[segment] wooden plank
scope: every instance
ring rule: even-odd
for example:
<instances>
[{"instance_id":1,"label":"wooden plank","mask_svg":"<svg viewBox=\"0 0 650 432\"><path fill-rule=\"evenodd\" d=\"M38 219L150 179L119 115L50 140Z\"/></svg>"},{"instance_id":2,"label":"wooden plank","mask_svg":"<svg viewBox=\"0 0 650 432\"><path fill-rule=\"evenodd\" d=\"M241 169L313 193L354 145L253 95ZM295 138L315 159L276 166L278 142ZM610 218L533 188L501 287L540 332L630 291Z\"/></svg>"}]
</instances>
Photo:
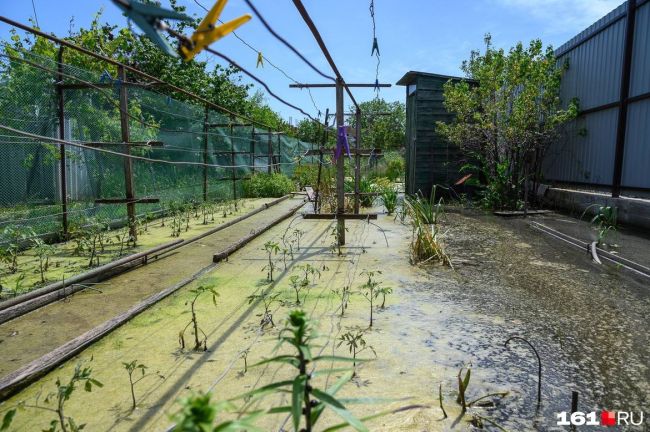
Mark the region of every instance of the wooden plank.
<instances>
[{"instance_id":1,"label":"wooden plank","mask_svg":"<svg viewBox=\"0 0 650 432\"><path fill-rule=\"evenodd\" d=\"M4 400L44 375L57 366L76 355L93 343L128 321L159 301L192 282L213 268L216 264L211 264L190 277L166 289L151 296L124 312L62 345L54 350L4 377L0 381L0 400Z\"/></svg>"},{"instance_id":2,"label":"wooden plank","mask_svg":"<svg viewBox=\"0 0 650 432\"><path fill-rule=\"evenodd\" d=\"M291 216L303 206L304 202L301 203L293 207L287 212L275 218L262 227L251 232L234 244L223 250L213 255L213 262L217 263L224 260L227 260L230 255L243 247L251 241L269 229Z\"/></svg>"},{"instance_id":3,"label":"wooden plank","mask_svg":"<svg viewBox=\"0 0 650 432\"><path fill-rule=\"evenodd\" d=\"M307 213L303 215L303 219L312 220L367 220L365 219L376 220L377 218L377 213L363 214L346 214L324 213L315 214L311 213Z\"/></svg>"},{"instance_id":4,"label":"wooden plank","mask_svg":"<svg viewBox=\"0 0 650 432\"><path fill-rule=\"evenodd\" d=\"M304 188L310 202L315 202L316 196L313 188L309 186L307 186Z\"/></svg>"}]
</instances>

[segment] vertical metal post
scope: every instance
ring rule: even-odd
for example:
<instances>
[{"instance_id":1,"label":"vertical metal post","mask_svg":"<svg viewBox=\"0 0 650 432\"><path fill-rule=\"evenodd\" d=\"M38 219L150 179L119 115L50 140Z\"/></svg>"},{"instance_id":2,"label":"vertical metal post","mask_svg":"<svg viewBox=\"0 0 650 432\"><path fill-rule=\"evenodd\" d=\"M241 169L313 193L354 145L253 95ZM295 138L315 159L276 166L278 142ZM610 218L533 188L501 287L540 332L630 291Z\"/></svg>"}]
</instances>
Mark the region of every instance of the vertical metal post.
<instances>
[{"instance_id":1,"label":"vertical metal post","mask_svg":"<svg viewBox=\"0 0 650 432\"><path fill-rule=\"evenodd\" d=\"M360 190L361 164L361 157L360 153L361 145L361 110L357 108L355 115L356 126L355 131L355 171L354 190L355 194L354 211L355 214L359 214L360 206L360 198L359 194Z\"/></svg>"},{"instance_id":2,"label":"vertical metal post","mask_svg":"<svg viewBox=\"0 0 650 432\"><path fill-rule=\"evenodd\" d=\"M275 161L275 171L279 173L281 173L281 164L280 166L281 158L281 135L279 132L277 135L278 147L277 154L277 158Z\"/></svg>"},{"instance_id":3,"label":"vertical metal post","mask_svg":"<svg viewBox=\"0 0 650 432\"><path fill-rule=\"evenodd\" d=\"M233 124L235 120L235 116L231 116L229 126L231 146L231 156L230 160L232 168L231 167L232 187L233 200L237 200L236 183L236 179L235 156L235 147L233 133L234 135L234 128Z\"/></svg>"},{"instance_id":4,"label":"vertical metal post","mask_svg":"<svg viewBox=\"0 0 650 432\"><path fill-rule=\"evenodd\" d=\"M269 130L267 133L268 139L268 160L267 165L268 163L267 170L268 174L271 174L272 172L273 151L272 140L272 134Z\"/></svg>"},{"instance_id":5,"label":"vertical metal post","mask_svg":"<svg viewBox=\"0 0 650 432\"><path fill-rule=\"evenodd\" d=\"M319 213L320 209L320 191L321 177L323 161L323 151L324 147L327 143L328 139L328 128L329 112L329 108L326 109L324 127L321 142L317 145L319 145L319 158L317 179L315 195L314 213Z\"/></svg>"},{"instance_id":6,"label":"vertical metal post","mask_svg":"<svg viewBox=\"0 0 650 432\"><path fill-rule=\"evenodd\" d=\"M636 9L636 0L628 0L627 5L626 28L621 76L621 81L616 136L616 141L613 178L612 183L612 197L619 197L621 192L622 172L626 134L628 103L632 59L633 53L634 34Z\"/></svg>"},{"instance_id":7,"label":"vertical metal post","mask_svg":"<svg viewBox=\"0 0 650 432\"><path fill-rule=\"evenodd\" d=\"M342 153L336 163L337 170L336 177L337 181L336 185L337 199L337 215L342 215L345 211L345 190L344 186L345 176L345 154ZM344 88L342 79L338 78L336 81L336 115L337 137L338 140L338 129L344 125L344 97L343 92ZM338 241L339 245L345 245L345 219L341 218L337 218L337 225Z\"/></svg>"},{"instance_id":8,"label":"vertical metal post","mask_svg":"<svg viewBox=\"0 0 650 432\"><path fill-rule=\"evenodd\" d=\"M250 159L251 173L254 174L255 172L255 128L253 125L252 130L252 137L250 145Z\"/></svg>"},{"instance_id":9,"label":"vertical metal post","mask_svg":"<svg viewBox=\"0 0 650 432\"><path fill-rule=\"evenodd\" d=\"M65 240L68 236L69 229L68 222L67 197L66 162L66 152L64 143L60 143L60 186L62 213L62 235ZM62 86L63 82L63 60L64 46L60 45L58 53L57 78L58 85L57 87L58 107L58 124L59 128L58 133L61 140L65 140L65 123L64 100L64 90Z\"/></svg>"},{"instance_id":10,"label":"vertical metal post","mask_svg":"<svg viewBox=\"0 0 650 432\"><path fill-rule=\"evenodd\" d=\"M126 72L123 66L118 66L118 76L122 84L120 85L119 90L120 119L121 131L121 137L124 147L124 153L127 157L123 158L124 164L125 188L127 203L127 213L129 228L129 234L133 239L137 239L135 203L135 199L132 168L132 161L130 157L130 145L128 107L128 92L126 83L127 79Z\"/></svg>"},{"instance_id":11,"label":"vertical metal post","mask_svg":"<svg viewBox=\"0 0 650 432\"><path fill-rule=\"evenodd\" d=\"M203 133L204 131L203 150L203 200L204 202L208 200L208 169L207 164L208 164L209 132L209 109L207 105L205 107L204 124Z\"/></svg>"}]
</instances>

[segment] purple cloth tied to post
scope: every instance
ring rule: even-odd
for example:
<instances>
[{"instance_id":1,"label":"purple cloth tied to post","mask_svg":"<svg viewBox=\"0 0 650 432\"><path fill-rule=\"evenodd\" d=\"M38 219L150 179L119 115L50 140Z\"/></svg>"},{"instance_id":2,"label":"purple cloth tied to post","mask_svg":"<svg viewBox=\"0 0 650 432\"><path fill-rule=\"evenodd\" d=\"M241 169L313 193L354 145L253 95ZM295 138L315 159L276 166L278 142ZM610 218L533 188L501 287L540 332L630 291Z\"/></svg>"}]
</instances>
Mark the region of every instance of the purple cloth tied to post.
<instances>
[{"instance_id":1,"label":"purple cloth tied to post","mask_svg":"<svg viewBox=\"0 0 650 432\"><path fill-rule=\"evenodd\" d=\"M341 155L344 149L349 157L351 158L351 156L348 139L347 138L347 126L339 126L337 136L337 144L334 155L334 161L336 162Z\"/></svg>"}]
</instances>

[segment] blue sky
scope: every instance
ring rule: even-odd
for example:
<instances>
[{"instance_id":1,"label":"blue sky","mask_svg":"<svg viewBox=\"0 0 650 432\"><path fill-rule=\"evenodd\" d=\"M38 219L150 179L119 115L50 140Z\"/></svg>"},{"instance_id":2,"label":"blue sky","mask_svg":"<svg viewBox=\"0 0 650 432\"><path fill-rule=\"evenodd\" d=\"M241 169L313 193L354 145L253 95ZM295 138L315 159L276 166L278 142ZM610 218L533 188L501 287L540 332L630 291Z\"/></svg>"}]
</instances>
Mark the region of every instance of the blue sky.
<instances>
[{"instance_id":1,"label":"blue sky","mask_svg":"<svg viewBox=\"0 0 650 432\"><path fill-rule=\"evenodd\" d=\"M380 81L393 84L407 71L414 70L458 76L460 63L469 56L470 50L482 47L484 33L491 32L495 46L507 48L518 42L540 37L544 43L557 47L620 4L621 0L375 0L375 14L379 47L381 51ZM375 82L375 59L370 56L372 44L372 26L368 8L370 0L302 0L320 31L346 82ZM39 24L43 30L62 36L67 34L72 16L76 27L87 26L96 12L102 8L104 19L109 23L126 26L126 20L110 0L33 0ZM323 71L331 72L315 41L290 0L253 0L258 9L272 26ZM258 75L279 95L315 115L316 111L306 91L288 88L289 80L270 66L256 69L256 54L231 35L215 43L215 47ZM274 39L255 18L238 31L239 35L299 82L323 82L322 78L316 74L296 56ZM31 0L1 0L0 14L25 23L34 16ZM312 92L318 109L334 108L334 90L315 88ZM227 21L249 11L242 0L230 0L220 18ZM268 103L287 119L301 119L302 115L269 97ZM404 87L395 86L389 89L382 89L380 95L388 100L404 100ZM178 0L179 4L187 6L189 14L204 15L203 10L192 0ZM365 101L375 96L372 90L354 89L356 101ZM0 22L0 38L7 38L9 26ZM207 7L211 6L210 0L197 0ZM209 62L221 61L212 57Z\"/></svg>"}]
</instances>

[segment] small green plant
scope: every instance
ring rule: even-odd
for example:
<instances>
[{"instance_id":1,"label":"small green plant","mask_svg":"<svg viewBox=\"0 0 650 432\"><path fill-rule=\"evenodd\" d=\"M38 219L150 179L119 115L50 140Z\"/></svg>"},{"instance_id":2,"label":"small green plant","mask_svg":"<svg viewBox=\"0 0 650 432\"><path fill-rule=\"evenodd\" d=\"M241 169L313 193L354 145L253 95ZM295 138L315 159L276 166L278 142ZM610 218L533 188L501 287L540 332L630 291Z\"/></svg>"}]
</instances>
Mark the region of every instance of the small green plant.
<instances>
[{"instance_id":1,"label":"small green plant","mask_svg":"<svg viewBox=\"0 0 650 432\"><path fill-rule=\"evenodd\" d=\"M204 394L200 393L191 395L178 401L181 410L172 416L172 420L176 423L172 432L237 432L241 431L258 432L263 431L254 425L253 421L259 417L263 412L257 411L250 414L239 414L235 420L230 420L215 424L219 414L229 411L235 411L234 405L230 402L221 402L214 404L211 403L212 393Z\"/></svg>"},{"instance_id":2,"label":"small green plant","mask_svg":"<svg viewBox=\"0 0 650 432\"><path fill-rule=\"evenodd\" d=\"M372 271L364 270L361 275L367 275L367 281L361 287L360 293L366 298L370 305L370 310L369 327L373 327L373 313L374 299L376 299L378 295L378 290L381 283L375 280L375 276L382 273L380 270Z\"/></svg>"},{"instance_id":3,"label":"small green plant","mask_svg":"<svg viewBox=\"0 0 650 432\"><path fill-rule=\"evenodd\" d=\"M243 359L244 364L244 368L243 372L244 374L247 373L248 368L247 357L249 353L250 350L248 349L241 351L240 357Z\"/></svg>"},{"instance_id":4,"label":"small green plant","mask_svg":"<svg viewBox=\"0 0 650 432\"><path fill-rule=\"evenodd\" d=\"M344 286L344 287L330 290L340 301L340 316L343 317L346 310L348 306L350 298L350 286Z\"/></svg>"},{"instance_id":5,"label":"small green plant","mask_svg":"<svg viewBox=\"0 0 650 432\"><path fill-rule=\"evenodd\" d=\"M124 362L122 363L128 375L130 387L130 391L132 402L131 410L136 410L136 404L135 387L139 382L148 377L154 374L149 373L145 373L148 367L142 363L138 363L137 359L130 362ZM163 378L160 374L156 374L161 378ZM138 378L133 378L135 374ZM136 373L140 370L140 374Z\"/></svg>"},{"instance_id":6,"label":"small green plant","mask_svg":"<svg viewBox=\"0 0 650 432\"><path fill-rule=\"evenodd\" d=\"M463 372L464 368L462 366L457 374L458 391L456 403L461 406L461 410L463 414L467 411L467 409L474 406L485 407L494 407L494 402L487 399L496 398L505 398L510 392L500 392L490 393L469 401L467 391L468 391L471 375L471 368L468 367L463 377ZM483 417L479 416L481 418L492 422L492 421ZM442 396L440 393L440 401L442 401Z\"/></svg>"},{"instance_id":7,"label":"small green plant","mask_svg":"<svg viewBox=\"0 0 650 432\"><path fill-rule=\"evenodd\" d=\"M316 278L320 279L321 273L319 269L315 267L308 263L299 266L298 269L302 272L303 276L303 284L308 285L310 276L312 280L312 283L315 283Z\"/></svg>"},{"instance_id":8,"label":"small green plant","mask_svg":"<svg viewBox=\"0 0 650 432\"><path fill-rule=\"evenodd\" d=\"M330 234L333 239L333 241L331 247L331 248L333 254L335 250L336 251L338 256L342 256L343 255L341 245L341 241L340 241L342 233L339 231L338 226L339 225L335 224L334 225L330 231ZM345 232L349 231L347 227L344 229L344 233Z\"/></svg>"},{"instance_id":9,"label":"small green plant","mask_svg":"<svg viewBox=\"0 0 650 432\"><path fill-rule=\"evenodd\" d=\"M304 288L308 286L308 280L306 283L304 279L301 280L300 276L296 275L292 275L289 279L290 279L290 284L296 295L296 304L299 305L301 304L300 297L300 293Z\"/></svg>"},{"instance_id":10,"label":"small green plant","mask_svg":"<svg viewBox=\"0 0 650 432\"><path fill-rule=\"evenodd\" d=\"M388 216L394 213L397 206L398 195L396 190L392 186L381 188L380 197L383 204L386 209Z\"/></svg>"},{"instance_id":11,"label":"small green plant","mask_svg":"<svg viewBox=\"0 0 650 432\"><path fill-rule=\"evenodd\" d=\"M296 250L299 251L300 249L300 241L303 236L305 233L305 232L299 229L294 229L292 235L296 242Z\"/></svg>"},{"instance_id":12,"label":"small green plant","mask_svg":"<svg viewBox=\"0 0 650 432\"><path fill-rule=\"evenodd\" d=\"M275 356L257 363L251 367L274 363L291 366L296 372L295 378L289 380L277 382L246 393L244 397L252 397L265 394L272 391L278 394L283 394L287 392L291 394L289 406L273 409L277 412L287 412L291 414L293 430L298 431L312 432L325 409L329 409L343 420L342 424L334 426L331 430L340 429L349 425L358 431L368 431L363 423L349 412L343 403L335 397L336 392L347 382L351 379L353 373L347 373L336 383L327 390L318 389L312 383L313 374L307 370L321 362L354 362L354 359L328 355L312 356L312 348L317 335L304 311L295 310L290 313L285 326L280 333L277 349L283 345L288 345L294 350L293 354ZM327 373L327 370L319 370L320 373Z\"/></svg>"},{"instance_id":13,"label":"small green plant","mask_svg":"<svg viewBox=\"0 0 650 432\"><path fill-rule=\"evenodd\" d=\"M274 271L277 267L275 263L272 258L280 251L279 244L275 242L267 241L264 245L264 250L267 254L268 262L262 269L262 271L267 270L267 279L270 283L274 281L273 276Z\"/></svg>"},{"instance_id":14,"label":"small green plant","mask_svg":"<svg viewBox=\"0 0 650 432\"><path fill-rule=\"evenodd\" d=\"M6 264L8 269L9 273L15 273L19 270L18 259L20 249L23 242L30 238L35 237L34 231L30 229L26 229L19 227L13 227L9 226L4 228L3 232L3 236L9 240L0 250L0 260Z\"/></svg>"},{"instance_id":15,"label":"small green plant","mask_svg":"<svg viewBox=\"0 0 650 432\"><path fill-rule=\"evenodd\" d=\"M375 296L377 298L382 295L382 302L380 306L378 307L381 309L385 309L385 306L386 296L392 294L393 290L389 287L380 287L376 289Z\"/></svg>"},{"instance_id":16,"label":"small green plant","mask_svg":"<svg viewBox=\"0 0 650 432\"><path fill-rule=\"evenodd\" d=\"M249 304L251 304L255 301L260 301L263 303L264 309L260 323L260 328L263 329L267 326L275 327L275 324L273 320L273 315L271 311L271 307L274 302L278 301L277 299L281 293L272 294L267 292L262 294L249 296Z\"/></svg>"},{"instance_id":17,"label":"small green plant","mask_svg":"<svg viewBox=\"0 0 650 432\"><path fill-rule=\"evenodd\" d=\"M182 350L186 345L184 335L188 328L192 326L194 338L194 350L198 351L202 350L207 352L207 336L203 330L199 327L196 314L195 305L199 297L204 294L211 294L213 303L216 308L217 302L216 300L219 295L213 287L209 286L199 286L198 288L190 290L190 292L193 296L192 300L188 303L190 304L191 319L179 334L179 342ZM199 332L203 335L202 340L199 336Z\"/></svg>"},{"instance_id":18,"label":"small green plant","mask_svg":"<svg viewBox=\"0 0 650 432\"><path fill-rule=\"evenodd\" d=\"M610 206L599 206L595 216L592 218L591 223L597 226L598 233L597 244L602 245L605 238L610 231L615 231L617 228L617 208Z\"/></svg>"},{"instance_id":19,"label":"small green plant","mask_svg":"<svg viewBox=\"0 0 650 432\"><path fill-rule=\"evenodd\" d=\"M101 388L103 384L92 376L92 369L89 367L83 367L82 363L78 363L76 366L72 376L66 383L62 383L58 377L55 383L56 385L56 391L49 393L43 401L47 405L54 403L54 409L47 406L40 405L37 399L36 405L23 405L28 408L34 408L54 412L58 418L51 420L49 428L44 430L44 432L55 432L60 428L64 432L77 432L85 429L85 424L77 424L73 418L65 414L65 405L70 399L76 390L78 385L83 385L85 392L91 392L94 386Z\"/></svg>"},{"instance_id":20,"label":"small green plant","mask_svg":"<svg viewBox=\"0 0 650 432\"><path fill-rule=\"evenodd\" d=\"M356 376L356 361L357 355L364 351L368 349L372 351L376 357L376 353L374 349L371 345L368 345L363 337L364 333L361 329L356 331L349 331L339 337L339 342L337 348L344 344L348 347L353 359L353 376Z\"/></svg>"},{"instance_id":21,"label":"small green plant","mask_svg":"<svg viewBox=\"0 0 650 432\"><path fill-rule=\"evenodd\" d=\"M49 267L49 261L55 250L53 246L46 243L41 239L39 237L35 237L32 241L34 252L37 257L39 261L39 271L41 279L41 283L45 283L45 274Z\"/></svg>"}]
</instances>

